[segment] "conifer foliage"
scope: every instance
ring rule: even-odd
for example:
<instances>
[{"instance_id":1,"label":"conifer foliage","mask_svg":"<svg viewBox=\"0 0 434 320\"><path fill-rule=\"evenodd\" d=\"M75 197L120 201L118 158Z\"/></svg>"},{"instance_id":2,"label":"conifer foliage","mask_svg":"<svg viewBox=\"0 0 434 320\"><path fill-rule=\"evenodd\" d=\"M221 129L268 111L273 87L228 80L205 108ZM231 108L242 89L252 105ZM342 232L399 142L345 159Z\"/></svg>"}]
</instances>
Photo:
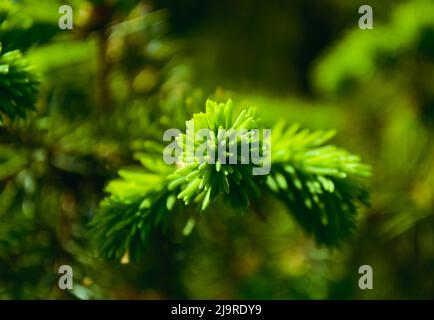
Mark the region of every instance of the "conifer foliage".
<instances>
[{"instance_id":1,"label":"conifer foliage","mask_svg":"<svg viewBox=\"0 0 434 320\"><path fill-rule=\"evenodd\" d=\"M118 178L108 184L107 191L110 195L102 202L100 210L91 223L92 231L100 252L103 257L120 259L126 253L137 258L155 228L165 228L178 210L186 207L191 212L206 212L210 207L210 202L223 201L240 213L251 203L252 197L258 199L272 195L284 203L303 229L314 236L318 244L326 245L332 247L337 246L353 232L355 227L355 216L359 203L368 204L368 194L362 180L370 175L371 170L369 166L361 162L361 158L333 145L327 144L336 131L320 131L312 132L295 124L288 127L282 122L277 124L272 130L271 139L271 172L265 176L252 174L253 164L222 164L218 161L214 164L200 163L193 154L184 151L175 165L166 165L162 160L163 146L160 155L141 153L137 157L143 165L142 169L121 170ZM180 146L185 147L185 142L192 138L196 131L203 128L210 129L214 134L208 142L212 150L218 148L218 129L228 129L228 135L234 129L243 129L262 128L260 119L254 108L243 110L237 116L233 116L233 103L229 99L225 104L208 100L206 104L206 112L194 114L192 119L186 122L187 129L194 124L194 131L186 130L186 134L181 134L176 138ZM190 217L185 225L184 234L190 233L197 220ZM246 139L251 142L252 136L243 136L237 142ZM191 160L185 165L187 159Z\"/></svg>"},{"instance_id":2,"label":"conifer foliage","mask_svg":"<svg viewBox=\"0 0 434 320\"><path fill-rule=\"evenodd\" d=\"M2 52L2 48L0 43L0 124L2 121L2 114L6 115L13 120L16 117L24 117L26 110L32 110L36 101L37 89L38 82L36 74L31 69L19 50L15 50L7 52Z\"/></svg>"},{"instance_id":3,"label":"conifer foliage","mask_svg":"<svg viewBox=\"0 0 434 320\"><path fill-rule=\"evenodd\" d=\"M0 0L0 299L143 299L154 298L195 299L324 299L366 299L366 291L358 290L354 275L361 262L375 266L375 274L388 274L380 290L370 290L370 298L424 299L433 297L434 179L434 2L430 0L387 1L373 6L374 31L358 29L358 3L345 1L280 1L278 6L248 6L245 0L219 0L219 11L211 1L141 0ZM228 146L236 146L236 163L224 161L206 163L186 146L194 139L194 152L203 147L206 157L222 147L234 132L245 129L260 135L242 134ZM73 289L62 290L58 285L60 265L73 267ZM246 143L250 153L262 148L261 160L267 163L266 174L253 174L265 164L250 161L243 164ZM72 6L73 30L59 28L59 20L66 18L59 8L64 5ZM171 154L172 164L164 160L169 144L184 151ZM211 133L205 144L196 137L203 128ZM364 162L375 163L375 175L356 153L363 155ZM169 138L164 134L169 127L179 130ZM339 12L339 19L322 14L326 11ZM368 181L374 195L371 205L367 188ZM264 133L271 128L270 149ZM293 31L311 35L308 42ZM349 242L357 227L357 241ZM254 36L248 27L255 20ZM345 245L345 250L327 250Z\"/></svg>"}]
</instances>

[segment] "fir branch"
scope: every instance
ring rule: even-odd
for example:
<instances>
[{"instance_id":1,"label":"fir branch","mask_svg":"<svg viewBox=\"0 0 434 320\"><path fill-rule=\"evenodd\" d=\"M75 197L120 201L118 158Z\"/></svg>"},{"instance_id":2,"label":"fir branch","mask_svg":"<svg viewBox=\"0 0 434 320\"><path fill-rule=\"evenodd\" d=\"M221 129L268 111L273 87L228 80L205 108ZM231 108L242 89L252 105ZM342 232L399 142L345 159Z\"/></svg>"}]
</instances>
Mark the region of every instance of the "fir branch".
<instances>
[{"instance_id":1,"label":"fir branch","mask_svg":"<svg viewBox=\"0 0 434 320\"><path fill-rule=\"evenodd\" d=\"M259 177L253 177L254 163L241 164L241 144L251 144L257 137L248 135L251 130L260 128L260 121L256 114L256 110L252 108L243 111L235 118L233 114L233 105L230 99L225 103L218 104L214 101L208 100L206 104L206 113L196 113L192 119L185 124L187 128L194 126L194 130L187 130L186 134L181 134L177 139L180 146L184 151L179 160L180 163L189 163L184 167L179 169L168 177L170 181L169 190L181 186L181 191L178 195L178 199L182 199L187 206L192 202L200 203L200 210L205 210L213 200L223 194L225 199L234 206L240 208L248 207L251 196L259 197L259 190L258 185ZM194 151L198 149L203 141L194 138L200 129L210 129L211 139L206 139L206 157L211 157L209 150L215 154L221 145L226 149L226 144L234 133L245 129L247 133L233 140L237 145L237 159L236 164L229 164L228 159L216 159L215 163L204 162L197 158ZM187 141L194 141L194 148L190 154L186 145ZM225 133L219 137L219 129L226 129ZM228 151L223 157L228 158Z\"/></svg>"},{"instance_id":2,"label":"fir branch","mask_svg":"<svg viewBox=\"0 0 434 320\"><path fill-rule=\"evenodd\" d=\"M170 210L172 210L176 199L175 194L167 189L168 182L165 178L171 168L165 165L157 165L158 160L138 155L147 170L126 169L119 172L121 178L111 181L105 190L111 195L102 201L99 212L90 223L91 234L101 256L105 258L120 260L127 252L132 259L139 259L142 248L147 245L148 240L155 228L164 229L167 225Z\"/></svg>"},{"instance_id":3,"label":"fir branch","mask_svg":"<svg viewBox=\"0 0 434 320\"><path fill-rule=\"evenodd\" d=\"M198 202L200 206L192 211L203 211L219 197L236 209L244 208L248 206L252 197L259 199L261 190L266 190L284 203L304 229L315 237L317 243L329 246L337 246L355 230L355 216L359 203L368 204L368 194L361 179L369 176L371 172L370 166L361 163L361 158L335 146L325 144L335 135L334 131L318 131L300 130L297 124L288 128L282 123L278 123L272 131L271 147L271 157L272 165L270 174L266 176L256 176L252 174L254 164L229 164L200 162L186 147L178 159L178 168L167 165L154 154L141 153L136 155L146 170L120 170L120 178L109 183L107 190L111 195L101 203L100 211L94 218L91 225L100 252L104 257L120 259L127 251L136 258L139 254L141 246L145 246L154 228L158 227L163 228L170 218L170 211L174 208L177 198L187 205ZM194 123L194 130L188 130L176 138L181 147L201 129L210 129L217 137L219 129L260 129L260 122L254 109L243 110L236 118L232 114L232 104L230 100L221 105L208 100L205 113L195 114L191 120L186 123L188 129ZM221 139L205 140L211 151L217 149ZM250 136L241 136L236 143L251 142L254 138ZM191 232L191 218L184 229ZM203 141L194 141L196 146Z\"/></svg>"}]
</instances>

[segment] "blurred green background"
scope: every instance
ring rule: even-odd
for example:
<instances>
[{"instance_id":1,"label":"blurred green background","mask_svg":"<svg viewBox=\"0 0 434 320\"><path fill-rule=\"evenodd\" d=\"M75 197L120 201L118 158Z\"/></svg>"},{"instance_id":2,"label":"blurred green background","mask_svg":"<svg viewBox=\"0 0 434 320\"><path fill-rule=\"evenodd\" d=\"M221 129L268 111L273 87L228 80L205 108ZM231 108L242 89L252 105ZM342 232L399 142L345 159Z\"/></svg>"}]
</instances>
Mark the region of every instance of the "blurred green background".
<instances>
[{"instance_id":1,"label":"blurred green background","mask_svg":"<svg viewBox=\"0 0 434 320\"><path fill-rule=\"evenodd\" d=\"M358 8L366 2L355 0L327 0L259 1L235 0L75 1L1 0L0 13L8 12L0 26L0 40L5 50L20 49L39 73L42 81L36 111L28 114L26 120L6 121L0 128L0 299L154 299L177 298L212 299L433 299L434 293L434 2L429 0L371 2L374 15L374 30L358 29ZM261 210L268 213L265 222L252 213L240 217L219 207L203 218L190 237L155 233L142 261L134 263L127 260L104 262L96 257L89 241L86 227L104 195L104 187L121 167L134 164L133 154L144 140L161 140L163 129L174 126L181 128L194 111L201 110L207 97L222 99L230 97L241 106L257 105L265 124L271 126L281 118L314 129L338 129L336 143L362 156L374 168L370 186L372 206L359 212L357 233L342 248L334 250L317 247L277 202L263 202ZM57 268L67 263L74 268L74 290L59 291ZM74 11L74 29L61 31L58 26L58 7L69 3ZM374 273L374 290L360 290L358 268L365 264L372 265Z\"/></svg>"}]
</instances>

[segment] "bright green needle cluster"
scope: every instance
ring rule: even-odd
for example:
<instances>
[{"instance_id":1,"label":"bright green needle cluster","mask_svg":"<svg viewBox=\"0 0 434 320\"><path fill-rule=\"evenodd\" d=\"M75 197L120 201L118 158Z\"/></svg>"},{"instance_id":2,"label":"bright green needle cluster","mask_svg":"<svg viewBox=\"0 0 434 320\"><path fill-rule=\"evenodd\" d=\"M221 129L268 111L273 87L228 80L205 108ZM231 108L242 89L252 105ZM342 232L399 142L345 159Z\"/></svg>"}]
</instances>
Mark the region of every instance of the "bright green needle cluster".
<instances>
[{"instance_id":1,"label":"bright green needle cluster","mask_svg":"<svg viewBox=\"0 0 434 320\"><path fill-rule=\"evenodd\" d=\"M287 129L282 121L274 127L272 137L272 158L273 168L271 173L267 178L267 185L271 192L286 204L296 219L307 232L314 235L318 243L330 246L336 246L351 234L355 228L355 215L357 211L357 201L368 205L368 193L360 179L371 176L371 167L361 162L361 158L333 145L325 145L335 134L335 130L310 132L307 128L301 131L296 123Z\"/></svg>"}]
</instances>

